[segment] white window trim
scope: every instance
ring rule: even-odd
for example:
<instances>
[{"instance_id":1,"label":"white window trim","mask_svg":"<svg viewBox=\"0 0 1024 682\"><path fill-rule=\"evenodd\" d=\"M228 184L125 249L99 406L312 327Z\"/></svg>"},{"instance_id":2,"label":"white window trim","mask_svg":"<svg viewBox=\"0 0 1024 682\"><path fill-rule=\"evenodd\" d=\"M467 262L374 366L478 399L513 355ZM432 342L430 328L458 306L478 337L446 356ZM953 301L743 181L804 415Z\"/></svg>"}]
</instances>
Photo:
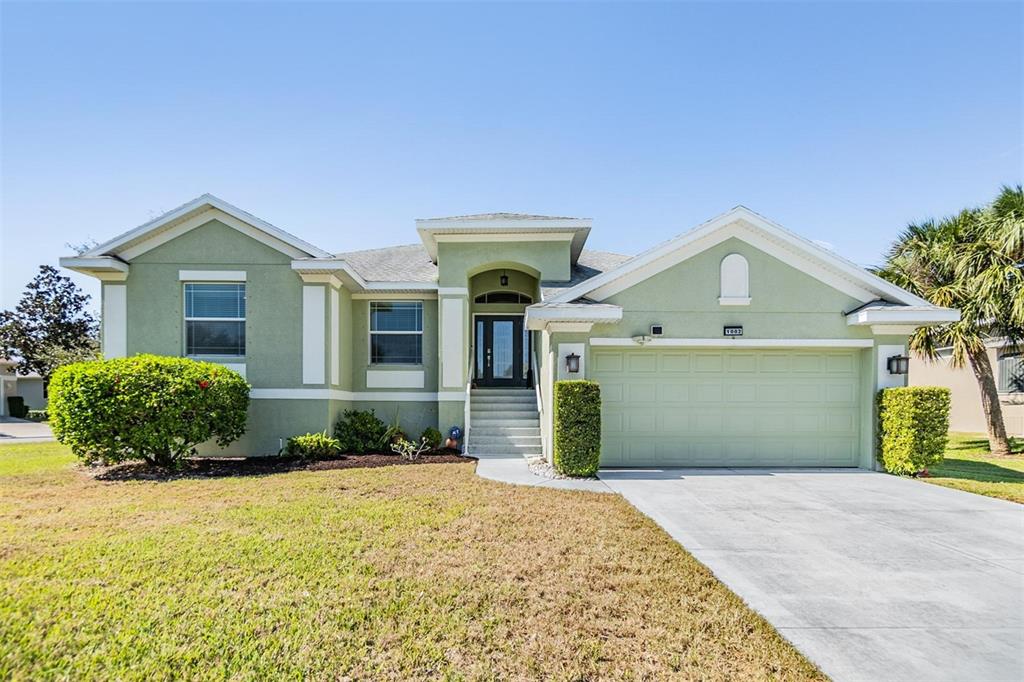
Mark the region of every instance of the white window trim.
<instances>
[{"instance_id":1,"label":"white window trim","mask_svg":"<svg viewBox=\"0 0 1024 682\"><path fill-rule=\"evenodd\" d=\"M367 364L371 367L424 367L423 344L421 340L419 362L374 362L372 354L372 339L374 335L406 335L419 334L422 338L424 323L424 310L423 299L399 301L383 300L369 300L367 307ZM420 307L420 330L398 331L394 330L382 331L376 331L372 329L372 317L374 304L381 303L388 303L393 304L398 302L405 303L418 303Z\"/></svg>"},{"instance_id":2,"label":"white window trim","mask_svg":"<svg viewBox=\"0 0 1024 682\"><path fill-rule=\"evenodd\" d=\"M195 281L182 281L182 310L184 323L182 333L183 355L188 358L212 358L216 359L233 358L245 358L248 348L248 329L246 324L248 309L248 289L245 281L229 280L209 281L211 280ZM246 315L241 317L198 317L186 315L187 308L186 293L187 286L193 284L241 284L244 288L243 298L246 302ZM246 332L245 353L240 354L188 353L188 327L187 323L196 321L213 322L242 322Z\"/></svg>"}]
</instances>

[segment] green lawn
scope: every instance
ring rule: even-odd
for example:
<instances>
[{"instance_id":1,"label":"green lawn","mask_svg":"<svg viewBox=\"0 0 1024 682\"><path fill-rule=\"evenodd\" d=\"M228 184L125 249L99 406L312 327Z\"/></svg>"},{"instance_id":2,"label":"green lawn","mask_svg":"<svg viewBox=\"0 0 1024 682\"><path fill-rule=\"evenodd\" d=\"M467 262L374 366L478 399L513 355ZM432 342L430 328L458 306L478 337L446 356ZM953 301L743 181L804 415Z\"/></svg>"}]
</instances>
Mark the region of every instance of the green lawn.
<instances>
[{"instance_id":1,"label":"green lawn","mask_svg":"<svg viewBox=\"0 0 1024 682\"><path fill-rule=\"evenodd\" d=\"M1013 449L1016 454L1009 457L992 457L989 453L987 437L983 434L965 433L951 433L943 464L929 468L932 477L920 479L928 482L993 497L1024 503L1024 453L1024 441L1013 438Z\"/></svg>"},{"instance_id":2,"label":"green lawn","mask_svg":"<svg viewBox=\"0 0 1024 682\"><path fill-rule=\"evenodd\" d=\"M471 464L440 464L163 481L100 481L76 465L64 448L55 444L0 445L0 679L575 679L823 679L817 670L658 527L616 496L509 486L478 479Z\"/></svg>"}]
</instances>

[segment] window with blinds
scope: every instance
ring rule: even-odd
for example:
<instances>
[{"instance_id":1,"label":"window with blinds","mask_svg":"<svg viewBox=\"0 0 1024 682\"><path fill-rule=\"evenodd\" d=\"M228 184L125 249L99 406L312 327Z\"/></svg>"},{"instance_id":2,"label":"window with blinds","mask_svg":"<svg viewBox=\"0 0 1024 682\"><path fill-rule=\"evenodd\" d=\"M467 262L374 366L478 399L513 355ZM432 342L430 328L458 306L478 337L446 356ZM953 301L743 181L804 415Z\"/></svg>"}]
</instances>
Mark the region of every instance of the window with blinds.
<instances>
[{"instance_id":1,"label":"window with blinds","mask_svg":"<svg viewBox=\"0 0 1024 682\"><path fill-rule=\"evenodd\" d=\"M396 301L392 302L370 302L370 364L422 364L423 314L423 306L421 301Z\"/></svg>"},{"instance_id":2,"label":"window with blinds","mask_svg":"<svg viewBox=\"0 0 1024 682\"><path fill-rule=\"evenodd\" d=\"M998 389L1000 393L1024 393L1024 356L1016 353L1002 354L998 360Z\"/></svg>"},{"instance_id":3,"label":"window with blinds","mask_svg":"<svg viewBox=\"0 0 1024 682\"><path fill-rule=\"evenodd\" d=\"M227 356L240 357L245 355L246 285L241 283L185 283L185 294L186 356Z\"/></svg>"}]
</instances>

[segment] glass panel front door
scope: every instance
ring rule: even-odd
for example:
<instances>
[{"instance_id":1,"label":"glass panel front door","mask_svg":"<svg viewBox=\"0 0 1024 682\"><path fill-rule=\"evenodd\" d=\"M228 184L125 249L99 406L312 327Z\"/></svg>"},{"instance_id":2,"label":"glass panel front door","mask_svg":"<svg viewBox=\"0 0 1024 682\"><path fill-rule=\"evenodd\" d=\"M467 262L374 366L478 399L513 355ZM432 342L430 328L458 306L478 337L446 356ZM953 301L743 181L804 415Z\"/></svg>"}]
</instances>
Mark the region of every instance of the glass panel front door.
<instances>
[{"instance_id":1,"label":"glass panel front door","mask_svg":"<svg viewBox=\"0 0 1024 682\"><path fill-rule=\"evenodd\" d=\"M480 386L528 386L528 336L523 329L523 318L519 316L481 316L476 316L474 339L476 346L474 351L476 384Z\"/></svg>"}]
</instances>

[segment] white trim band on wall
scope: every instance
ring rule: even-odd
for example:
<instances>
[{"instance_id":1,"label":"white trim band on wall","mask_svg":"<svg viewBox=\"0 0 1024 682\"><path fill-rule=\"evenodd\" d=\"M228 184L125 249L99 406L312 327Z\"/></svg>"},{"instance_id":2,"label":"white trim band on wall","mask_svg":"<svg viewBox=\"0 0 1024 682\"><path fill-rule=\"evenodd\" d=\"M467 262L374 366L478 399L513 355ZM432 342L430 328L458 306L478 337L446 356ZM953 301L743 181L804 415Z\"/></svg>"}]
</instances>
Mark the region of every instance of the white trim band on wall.
<instances>
[{"instance_id":1,"label":"white trim band on wall","mask_svg":"<svg viewBox=\"0 0 1024 682\"><path fill-rule=\"evenodd\" d=\"M179 270L179 281L220 282L243 282L247 281L247 275L246 271L225 271L203 270Z\"/></svg>"},{"instance_id":2,"label":"white trim band on wall","mask_svg":"<svg viewBox=\"0 0 1024 682\"><path fill-rule=\"evenodd\" d=\"M639 347L694 347L717 348L871 348L874 344L874 339L770 339L662 338L651 339L642 345L631 338L590 338L589 342L591 346Z\"/></svg>"},{"instance_id":3,"label":"white trim band on wall","mask_svg":"<svg viewBox=\"0 0 1024 682\"><path fill-rule=\"evenodd\" d=\"M373 402L461 402L465 400L465 391L429 392L350 391L321 388L315 389L277 388L255 388L250 390L250 399L293 399L316 400L335 400Z\"/></svg>"}]
</instances>

